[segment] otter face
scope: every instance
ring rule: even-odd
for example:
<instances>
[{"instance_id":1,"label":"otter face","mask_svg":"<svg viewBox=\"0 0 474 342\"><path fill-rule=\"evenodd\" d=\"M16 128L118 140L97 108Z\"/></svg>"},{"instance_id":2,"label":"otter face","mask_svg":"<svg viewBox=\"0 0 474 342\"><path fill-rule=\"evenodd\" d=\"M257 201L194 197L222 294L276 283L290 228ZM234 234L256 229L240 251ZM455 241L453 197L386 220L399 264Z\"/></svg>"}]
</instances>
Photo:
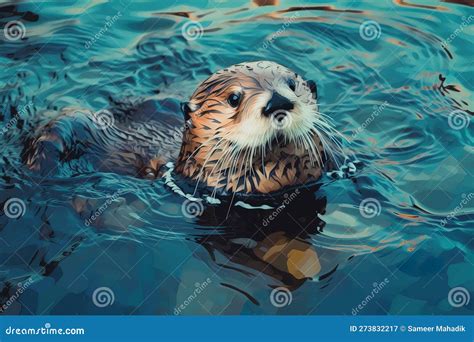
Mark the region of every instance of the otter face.
<instances>
[{"instance_id":1,"label":"otter face","mask_svg":"<svg viewBox=\"0 0 474 342\"><path fill-rule=\"evenodd\" d=\"M276 191L286 185L292 185L304 182L309 178L320 177L324 153L319 133L317 128L327 124L318 113L316 84L305 80L294 72L274 62L261 61L235 65L215 73L201 84L191 97L190 101L182 104L182 110L185 116L186 124L180 156L177 165L177 171L195 179L204 180L207 184L216 188L221 187L234 191L257 192L265 192Z\"/></svg>"},{"instance_id":2,"label":"otter face","mask_svg":"<svg viewBox=\"0 0 474 342\"><path fill-rule=\"evenodd\" d=\"M317 119L316 86L313 81L306 81L300 76L287 68L273 62L263 61L236 65L218 72L202 83L188 103L183 105L183 110L193 122L200 121L202 117L210 121L215 120L228 125L228 135L224 138L243 148L257 148L268 144L277 137L285 138L291 141L303 136L313 129ZM209 137L215 132L207 132Z\"/></svg>"}]
</instances>

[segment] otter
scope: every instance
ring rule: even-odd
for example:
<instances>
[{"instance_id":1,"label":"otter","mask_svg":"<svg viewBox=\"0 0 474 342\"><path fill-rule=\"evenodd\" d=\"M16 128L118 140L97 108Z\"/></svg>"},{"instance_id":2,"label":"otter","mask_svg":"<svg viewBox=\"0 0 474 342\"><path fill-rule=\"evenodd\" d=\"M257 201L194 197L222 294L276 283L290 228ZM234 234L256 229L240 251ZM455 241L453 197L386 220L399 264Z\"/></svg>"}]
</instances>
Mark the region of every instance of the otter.
<instances>
[{"instance_id":1,"label":"otter","mask_svg":"<svg viewBox=\"0 0 474 342\"><path fill-rule=\"evenodd\" d=\"M180 103L175 99L158 102L150 99L123 109L120 103L109 109L96 112L80 108L65 108L59 116L39 127L27 143L22 155L27 166L47 177L57 173L63 175L94 174L98 171L110 172L154 180L170 174L169 162L173 164L174 178L193 188L200 186L213 195L220 196L219 205L203 205L200 214L188 218L196 222L201 227L226 227L217 233L201 229L196 234L196 241L206 249L219 267L249 275L255 270L270 277L268 290L283 286L290 291L296 289L309 279L326 279L337 268L332 261L320 257L310 238L323 230L324 223L317 214L325 212L326 198L316 198L312 188L305 186L318 179L341 149L335 138L338 134L324 115L318 111L318 95L316 83L279 64L267 61L237 64L216 72L201 83L187 101ZM133 190L124 194L118 191L112 197L121 196L97 219L91 219L101 206L101 199L72 195L71 205L85 224L101 231L105 229L124 233L131 227L141 227L145 220L137 220L137 215L146 205ZM280 214L268 219L283 204L291 215ZM245 291L236 284L224 283L230 290ZM245 196L243 201L234 201L234 196ZM248 290L247 297L258 304L252 295ZM181 111L184 119L174 114Z\"/></svg>"},{"instance_id":2,"label":"otter","mask_svg":"<svg viewBox=\"0 0 474 342\"><path fill-rule=\"evenodd\" d=\"M333 156L340 146L332 134L336 132L323 114L318 111L316 82L305 79L290 69L271 61L260 61L237 64L216 72L199 85L188 101L182 103L180 107L184 117L184 125L173 120L163 121L151 128L149 123L145 123L146 132L155 134L157 143L148 145L141 143L143 129L136 129L135 123L125 120L114 122L114 130L111 134L108 129L92 129L92 125L97 126L97 115L90 111L68 109L65 113L43 127L37 136L31 140L29 149L23 153L24 159L29 168L46 173L51 172L56 163L76 161L81 158L87 158L97 169L149 178L159 178L163 173L163 166L170 162L174 163L176 173L195 184L211 189L213 193L266 194L276 192L284 188L319 180L329 156ZM181 137L179 142L169 138L177 135ZM118 144L114 137L121 136Z\"/></svg>"}]
</instances>

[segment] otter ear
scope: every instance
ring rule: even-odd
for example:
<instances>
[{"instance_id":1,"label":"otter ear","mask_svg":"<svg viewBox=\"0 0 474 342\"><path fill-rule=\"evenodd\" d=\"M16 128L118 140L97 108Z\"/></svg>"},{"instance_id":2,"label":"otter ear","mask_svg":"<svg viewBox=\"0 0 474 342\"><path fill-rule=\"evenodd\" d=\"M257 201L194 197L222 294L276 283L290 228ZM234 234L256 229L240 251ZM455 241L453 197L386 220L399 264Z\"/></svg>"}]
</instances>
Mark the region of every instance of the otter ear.
<instances>
[{"instance_id":1,"label":"otter ear","mask_svg":"<svg viewBox=\"0 0 474 342\"><path fill-rule=\"evenodd\" d=\"M189 102L182 102L181 105L181 110L184 116L185 120L186 121L190 119L190 114L193 110L193 105Z\"/></svg>"},{"instance_id":2,"label":"otter ear","mask_svg":"<svg viewBox=\"0 0 474 342\"><path fill-rule=\"evenodd\" d=\"M317 99L318 95L317 97L317 87L316 83L312 80L308 80L307 83L307 84L310 89L312 93L314 98Z\"/></svg>"}]
</instances>

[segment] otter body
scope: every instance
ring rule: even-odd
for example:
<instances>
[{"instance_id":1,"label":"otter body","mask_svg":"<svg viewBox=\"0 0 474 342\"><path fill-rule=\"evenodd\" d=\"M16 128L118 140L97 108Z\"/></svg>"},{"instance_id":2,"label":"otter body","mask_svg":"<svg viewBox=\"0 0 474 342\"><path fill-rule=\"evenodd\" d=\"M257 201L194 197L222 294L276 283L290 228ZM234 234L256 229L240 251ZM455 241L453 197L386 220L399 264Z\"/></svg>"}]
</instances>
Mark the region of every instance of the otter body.
<instances>
[{"instance_id":1,"label":"otter body","mask_svg":"<svg viewBox=\"0 0 474 342\"><path fill-rule=\"evenodd\" d=\"M160 177L162 166L170 161L176 164L175 171L194 183L210 188L214 194L219 192L254 194L276 192L287 186L302 184L320 178L326 159L326 151L331 138L323 135L331 128L318 111L316 86L314 82L305 80L293 71L273 62L261 61L235 65L217 72L201 83L188 101L181 104L185 124L176 120L139 122L132 116L131 120L116 121L106 128L108 121L89 111L68 110L41 129L38 136L31 140L30 149L24 152L24 159L29 168L45 173L51 173L56 163L73 162L86 157L97 170L121 173L150 178Z\"/></svg>"},{"instance_id":2,"label":"otter body","mask_svg":"<svg viewBox=\"0 0 474 342\"><path fill-rule=\"evenodd\" d=\"M173 115L162 115L161 109L157 105L156 101L149 100L131 109L108 111L93 112L88 110L73 108L65 108L58 117L52 120L40 129L38 136L31 139L26 145L23 155L24 162L32 170L39 172L45 176L61 172L67 174L81 174L99 171L117 173L142 178L156 178L161 176L161 167L170 161L176 160L181 144L181 121ZM156 112L160 113L161 120L154 120L152 115Z\"/></svg>"}]
</instances>

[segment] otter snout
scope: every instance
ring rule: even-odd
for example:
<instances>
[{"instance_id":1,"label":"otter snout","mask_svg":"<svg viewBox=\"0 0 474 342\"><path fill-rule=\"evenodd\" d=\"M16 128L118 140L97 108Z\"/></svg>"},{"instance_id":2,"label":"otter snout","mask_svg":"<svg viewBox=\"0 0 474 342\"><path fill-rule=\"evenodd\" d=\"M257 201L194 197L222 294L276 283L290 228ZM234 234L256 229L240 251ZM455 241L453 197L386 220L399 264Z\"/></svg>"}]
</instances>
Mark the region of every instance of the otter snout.
<instances>
[{"instance_id":1,"label":"otter snout","mask_svg":"<svg viewBox=\"0 0 474 342\"><path fill-rule=\"evenodd\" d=\"M295 107L294 106L293 102L276 92L273 92L271 98L268 102L266 106L262 109L262 113L265 117L269 117L270 116L274 113L278 111L287 111L291 110Z\"/></svg>"}]
</instances>

